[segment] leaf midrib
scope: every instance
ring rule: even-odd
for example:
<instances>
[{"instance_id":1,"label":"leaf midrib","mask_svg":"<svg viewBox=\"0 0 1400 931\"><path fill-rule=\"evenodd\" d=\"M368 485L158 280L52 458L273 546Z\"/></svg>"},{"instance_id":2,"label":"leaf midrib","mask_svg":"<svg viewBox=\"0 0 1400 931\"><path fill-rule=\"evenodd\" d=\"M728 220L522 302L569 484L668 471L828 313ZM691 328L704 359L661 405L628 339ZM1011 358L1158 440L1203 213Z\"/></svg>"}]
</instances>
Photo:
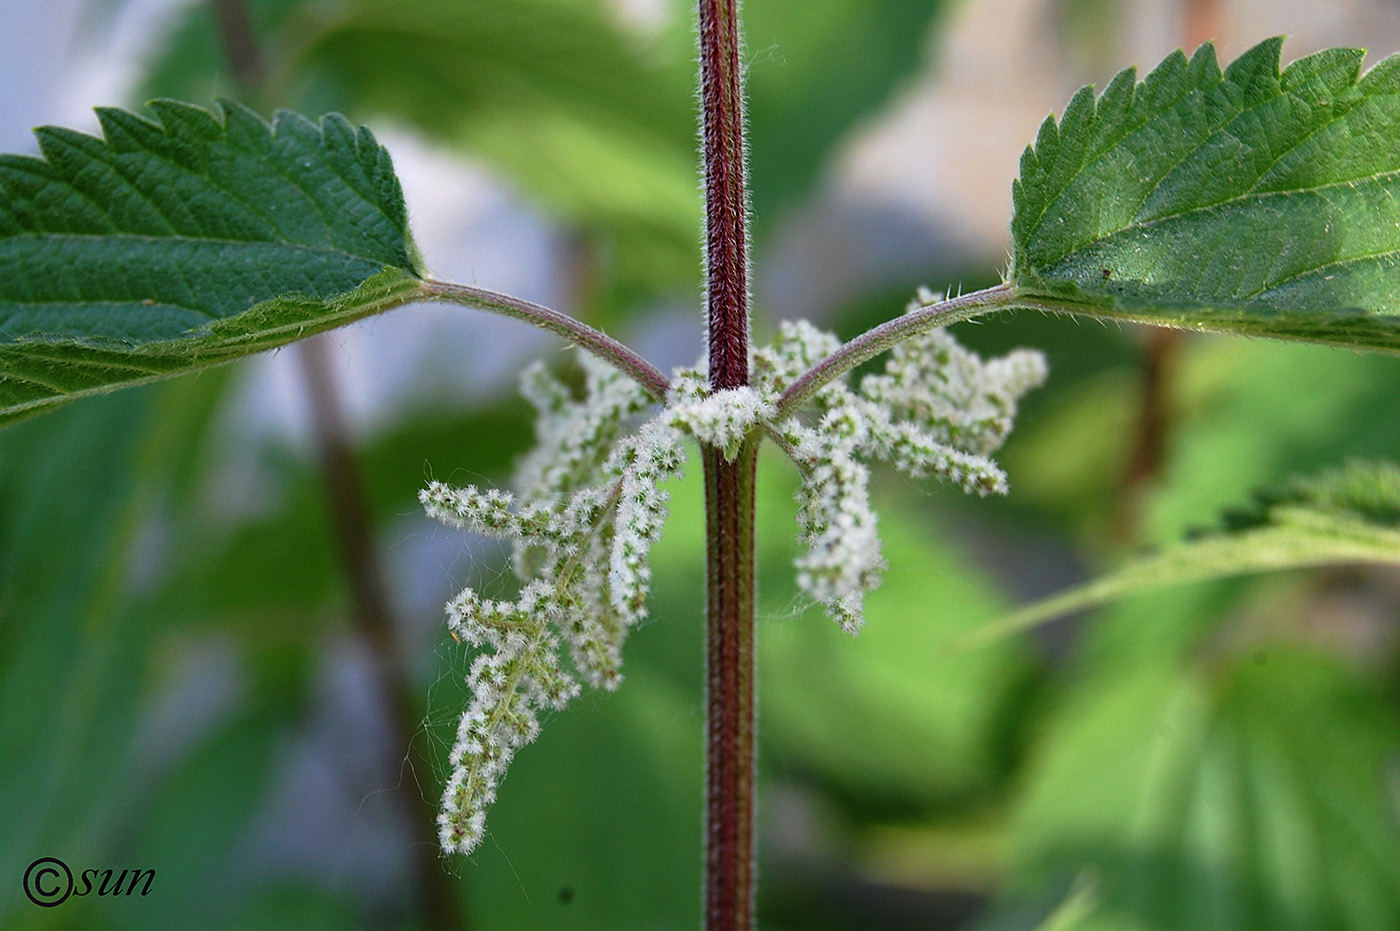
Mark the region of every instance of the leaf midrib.
<instances>
[{"instance_id":1,"label":"leaf midrib","mask_svg":"<svg viewBox=\"0 0 1400 931\"><path fill-rule=\"evenodd\" d=\"M1046 262L1041 268L1048 268L1072 255L1109 240L1148 230L1157 225L1197 214L1219 210L1234 204L1252 200L1261 203L1276 197L1292 197L1301 194L1318 194L1331 190L1351 186L1361 181L1377 181L1400 178L1400 167L1389 171L1373 173L1310 187L1260 193L1253 189L1218 202L1195 207L1143 221L1128 224L1088 240L1059 256L1052 262ZM1382 256L1400 254L1400 247L1339 259L1303 269L1273 282L1241 298L1246 301L1288 282L1323 269Z\"/></svg>"},{"instance_id":2,"label":"leaf midrib","mask_svg":"<svg viewBox=\"0 0 1400 931\"><path fill-rule=\"evenodd\" d=\"M0 244L27 239L57 239L108 242L115 240L136 241L148 244L164 244L173 242L222 246L269 246L296 252L352 258L378 268L393 267L418 277L414 270L403 266L386 264L381 258L364 255L338 247L322 247L281 239L237 239L214 237L200 237L177 235L168 236L127 233L96 234L52 233L27 233L0 238Z\"/></svg>"}]
</instances>

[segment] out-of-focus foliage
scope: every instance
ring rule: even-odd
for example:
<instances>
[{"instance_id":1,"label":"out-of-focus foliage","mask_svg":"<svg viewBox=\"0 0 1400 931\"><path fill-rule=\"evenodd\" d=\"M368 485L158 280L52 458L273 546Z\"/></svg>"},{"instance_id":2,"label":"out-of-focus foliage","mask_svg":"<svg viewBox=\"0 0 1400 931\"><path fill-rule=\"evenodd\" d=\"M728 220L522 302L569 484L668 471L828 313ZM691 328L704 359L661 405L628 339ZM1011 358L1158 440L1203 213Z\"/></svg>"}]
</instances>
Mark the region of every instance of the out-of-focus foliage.
<instances>
[{"instance_id":1,"label":"out-of-focus foliage","mask_svg":"<svg viewBox=\"0 0 1400 931\"><path fill-rule=\"evenodd\" d=\"M1170 424L1159 472L1128 492L1122 478L1140 409L1138 347L1125 333L1091 323L1027 316L959 327L959 339L985 353L1039 345L1052 360L1048 388L1030 400L1002 456L1013 490L1006 501L974 501L884 474L874 485L890 569L854 642L799 604L791 585L795 478L776 457L760 465L761 916L767 929L965 928L990 907L996 931L1240 927L1368 931L1397 924L1399 586L1385 570L1348 568L1189 584L1119 601L1020 638L960 652L961 637L1009 609L1120 565L1138 544L1166 545L1264 488L1361 458L1400 461L1396 360L1305 346L1209 337L1182 342L1164 400ZM5 928L318 928L426 926L409 862L432 828L407 826L400 808L415 792L436 800L446 767L400 768L411 742L431 760L446 756L469 658L441 629L440 605L465 579L510 589L501 555L420 520L415 495L426 479L500 481L531 435L522 402L435 400L364 432L355 447L379 554L390 567L420 729L399 734L373 709L346 707L350 602L316 464L296 442L244 438L227 424L239 371L216 371L87 403L0 431L0 919ZM488 163L598 245L599 288L628 313L634 296L698 282L689 8L657 33L635 35L583 0L467 4L495 55L460 63L466 38L447 34L446 50L376 61L399 18L386 2L319 6L250 2L284 105L396 116ZM693 928L699 900L704 576L698 467L692 464L656 553L652 620L629 641L624 688L561 714L520 757L493 812L491 836L450 880L473 928ZM803 6L747 0L760 276L764 223L804 197L827 153L911 71L937 4L824 2ZM41 911L18 891L24 866L39 856L159 870L156 891L144 899L88 899ZM357 69L420 89L431 65L512 89L523 115L485 114L475 141L449 94L399 105L356 83ZM201 100L232 91L203 5L193 6L151 81L157 91ZM608 31L607 57L529 63L521 17ZM894 281L859 299L832 325L846 336L897 311L917 282ZM505 128L532 120L554 133L537 158ZM671 91L679 100L617 82L619 73ZM286 793L313 784L314 805ZM516 17L492 33L493 9ZM305 836L278 837L279 820Z\"/></svg>"},{"instance_id":2,"label":"out-of-focus foliage","mask_svg":"<svg viewBox=\"0 0 1400 931\"><path fill-rule=\"evenodd\" d=\"M1400 836L1384 778L1400 740L1400 717L1374 687L1320 651L1273 645L1186 671L1136 668L1093 675L1069 695L1029 770L1029 789L1019 813L1016 833L1026 875L1052 876L1068 868L1087 870L1094 876L1096 907L1080 929L1323 929L1391 927L1400 919Z\"/></svg>"},{"instance_id":3,"label":"out-of-focus foliage","mask_svg":"<svg viewBox=\"0 0 1400 931\"><path fill-rule=\"evenodd\" d=\"M313 7L288 20L289 82L308 87L307 93L350 110L406 122L496 168L584 232L605 231L615 237L622 271L668 283L693 279L696 268L696 235L700 225L688 73L648 54L640 38L627 35L599 5L556 0L358 0L322 18Z\"/></svg>"},{"instance_id":4,"label":"out-of-focus foliage","mask_svg":"<svg viewBox=\"0 0 1400 931\"><path fill-rule=\"evenodd\" d=\"M160 827L151 819L181 786L169 767L170 735L153 712L180 682L177 647L205 624L199 614L151 609L147 600L163 574L157 559L166 529L189 507L205 433L225 378L211 377L106 397L9 429L0 452L0 622L5 630L0 660L5 712L0 717L0 804L8 826L0 847L0 868L19 877L36 856L57 856L77 865L100 862L121 846ZM195 788L202 792L223 787L201 830L183 837L178 858L162 861L171 871L212 869L243 829L264 784L276 731L266 726L278 704L276 691L264 690L235 712L204 722L207 753L237 751ZM172 875L170 893L121 918L101 899L74 900L68 926L142 926L202 903ZM37 917L16 881L0 892L0 922L13 927Z\"/></svg>"},{"instance_id":5,"label":"out-of-focus foliage","mask_svg":"<svg viewBox=\"0 0 1400 931\"><path fill-rule=\"evenodd\" d=\"M760 231L807 194L818 178L832 148L919 68L929 45L931 23L937 22L944 0L815 0L803 4L800 16L784 3L754 3L744 8L746 41L751 59L748 114L752 123L750 170L756 221Z\"/></svg>"},{"instance_id":6,"label":"out-of-focus foliage","mask_svg":"<svg viewBox=\"0 0 1400 931\"><path fill-rule=\"evenodd\" d=\"M1261 490L1250 507L1225 511L1222 530L1192 535L1191 539L1130 563L1085 584L1023 608L972 636L974 640L1000 635L1133 594L1171 585L1278 570L1350 562L1400 564L1400 472L1393 464L1356 462L1314 477L1296 477L1282 488Z\"/></svg>"},{"instance_id":7,"label":"out-of-focus foliage","mask_svg":"<svg viewBox=\"0 0 1400 931\"><path fill-rule=\"evenodd\" d=\"M691 294L700 274L697 244L702 218L697 177L693 4L665 2L661 26L649 32L629 24L599 0L346 0L332 5L263 0L247 4L270 57L268 96L280 106L343 111L357 119L377 118L410 125L495 169L596 244L595 257L605 271L603 300L623 304L637 296L681 289ZM828 155L848 130L877 107L922 64L921 51L941 2L926 0L823 0L805 4L799 17L781 3L755 4L745 11L749 50L752 197L759 231L809 191ZM211 11L201 4L191 8L142 92L198 100L215 93L230 93Z\"/></svg>"}]
</instances>

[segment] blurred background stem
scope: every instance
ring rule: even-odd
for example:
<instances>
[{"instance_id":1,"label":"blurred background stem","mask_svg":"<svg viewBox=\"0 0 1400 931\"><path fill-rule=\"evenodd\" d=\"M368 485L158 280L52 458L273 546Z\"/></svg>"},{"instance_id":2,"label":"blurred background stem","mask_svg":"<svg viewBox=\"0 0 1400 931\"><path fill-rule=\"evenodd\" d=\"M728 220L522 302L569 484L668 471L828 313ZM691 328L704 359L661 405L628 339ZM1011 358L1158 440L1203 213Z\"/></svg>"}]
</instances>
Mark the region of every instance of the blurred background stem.
<instances>
[{"instance_id":1,"label":"blurred background stem","mask_svg":"<svg viewBox=\"0 0 1400 931\"><path fill-rule=\"evenodd\" d=\"M417 775L432 773L431 762L425 758L416 737L422 728L419 690L410 682L392 620L384 581L385 575L375 546L365 497L348 434L325 338L313 336L296 347L307 390L323 487L337 546L352 595L352 622L354 631L367 645L372 661L375 688L400 740L390 742L383 772L402 771L404 761L414 778L403 794L409 810L413 872L429 929L461 929L466 927L455 885L462 880L451 877L440 863L436 841L436 807L426 796Z\"/></svg>"},{"instance_id":2,"label":"blurred background stem","mask_svg":"<svg viewBox=\"0 0 1400 931\"><path fill-rule=\"evenodd\" d=\"M414 782L399 796L405 799L410 827L412 873L425 927L442 931L467 928L456 881L439 861L436 839L436 805L427 798L417 775L433 772L416 739L423 723L419 690L410 682L394 625L363 484L357 466L325 335L305 339L293 348L299 363L310 408L310 421L330 523L351 596L351 627L368 650L372 666L373 687L399 738L391 743L381 772L401 772L406 764ZM256 99L267 72L244 0L210 0L228 66L240 87Z\"/></svg>"}]
</instances>

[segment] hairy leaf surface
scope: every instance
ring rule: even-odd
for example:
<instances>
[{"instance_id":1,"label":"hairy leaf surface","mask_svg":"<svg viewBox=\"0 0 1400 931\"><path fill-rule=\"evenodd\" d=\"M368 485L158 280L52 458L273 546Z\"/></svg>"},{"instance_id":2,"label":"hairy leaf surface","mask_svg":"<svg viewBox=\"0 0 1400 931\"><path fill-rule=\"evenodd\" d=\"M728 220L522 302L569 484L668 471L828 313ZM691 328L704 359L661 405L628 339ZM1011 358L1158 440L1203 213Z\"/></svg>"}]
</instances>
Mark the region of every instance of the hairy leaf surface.
<instances>
[{"instance_id":1,"label":"hairy leaf surface","mask_svg":"<svg viewBox=\"0 0 1400 931\"><path fill-rule=\"evenodd\" d=\"M216 364L294 340L406 301L418 290L421 263L407 230L406 207L388 155L369 133L332 114L317 122L283 111L271 125L240 105L223 103L219 115L171 100L150 103L156 122L116 108L99 110L104 139L50 126L36 131L43 158L0 155L0 424L78 396Z\"/></svg>"},{"instance_id":2,"label":"hairy leaf surface","mask_svg":"<svg viewBox=\"0 0 1400 931\"><path fill-rule=\"evenodd\" d=\"M1362 76L1362 50L1334 49L1307 56L1279 72L1281 39L1271 39L1248 51L1222 72L1209 42L1189 58L1175 52L1139 84L1132 68L1119 73L1096 100L1091 86L1077 93L1059 120L1048 118L1022 157L1020 178L1014 185L1013 258L1008 278L1035 306L1175 326L1400 351L1400 105L1400 57L1390 57Z\"/></svg>"}]
</instances>

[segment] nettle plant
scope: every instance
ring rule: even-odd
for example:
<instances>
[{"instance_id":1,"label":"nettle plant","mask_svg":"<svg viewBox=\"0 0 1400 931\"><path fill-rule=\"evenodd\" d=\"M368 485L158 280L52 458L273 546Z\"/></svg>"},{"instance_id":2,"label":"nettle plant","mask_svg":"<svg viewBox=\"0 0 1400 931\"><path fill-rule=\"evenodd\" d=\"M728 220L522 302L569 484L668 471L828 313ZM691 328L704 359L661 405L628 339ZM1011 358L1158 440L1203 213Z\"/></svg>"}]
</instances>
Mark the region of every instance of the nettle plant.
<instances>
[{"instance_id":1,"label":"nettle plant","mask_svg":"<svg viewBox=\"0 0 1400 931\"><path fill-rule=\"evenodd\" d=\"M100 109L102 139L51 126L37 131L42 157L0 158L0 420L15 421L78 398L234 360L415 301L450 302L504 314L560 335L583 350L581 390L536 364L522 373L522 390L537 412L537 441L510 491L432 482L420 495L426 513L451 525L510 542L520 589L509 599L467 588L446 605L450 633L476 650L438 822L445 854L469 854L485 836L487 812L513 755L583 688L618 688L626 634L647 616L648 554L666 521L666 481L682 470L688 444L698 445L708 520L706 926L747 928L753 909L755 777L754 656L754 486L758 447L769 440L799 468L797 585L853 635L884 565L868 490L871 462L885 462L912 479L934 478L980 495L1006 493L1009 482L991 457L1009 435L1020 398L1047 377L1042 355L1025 349L988 361L962 347L943 327L988 313L1026 309L1389 351L1400 349L1400 56L1361 73L1362 51L1335 49L1280 67L1281 39L1260 43L1222 71L1211 45L1170 56L1143 80L1125 69L1099 94L1087 86L1041 128L1014 183L1013 253L1001 285L952 298L922 291L903 313L846 343L802 321L784 322L771 346L751 347L742 43L737 0L699 0L700 105L704 176L707 357L669 376L620 343L575 319L524 300L430 277L414 245L391 159L370 133L333 114L316 120L281 111L270 124L242 105L223 102L215 112L164 99L149 103L150 116ZM1343 504L1365 499L1380 479L1363 474L1326 485ZM1196 575L1257 567L1231 551L1198 561ZM884 369L855 379L853 369L888 351ZM1080 594L1076 606L1116 593L1112 586ZM1368 543L1393 555L1392 539ZM1270 566L1316 557L1280 556Z\"/></svg>"}]
</instances>

